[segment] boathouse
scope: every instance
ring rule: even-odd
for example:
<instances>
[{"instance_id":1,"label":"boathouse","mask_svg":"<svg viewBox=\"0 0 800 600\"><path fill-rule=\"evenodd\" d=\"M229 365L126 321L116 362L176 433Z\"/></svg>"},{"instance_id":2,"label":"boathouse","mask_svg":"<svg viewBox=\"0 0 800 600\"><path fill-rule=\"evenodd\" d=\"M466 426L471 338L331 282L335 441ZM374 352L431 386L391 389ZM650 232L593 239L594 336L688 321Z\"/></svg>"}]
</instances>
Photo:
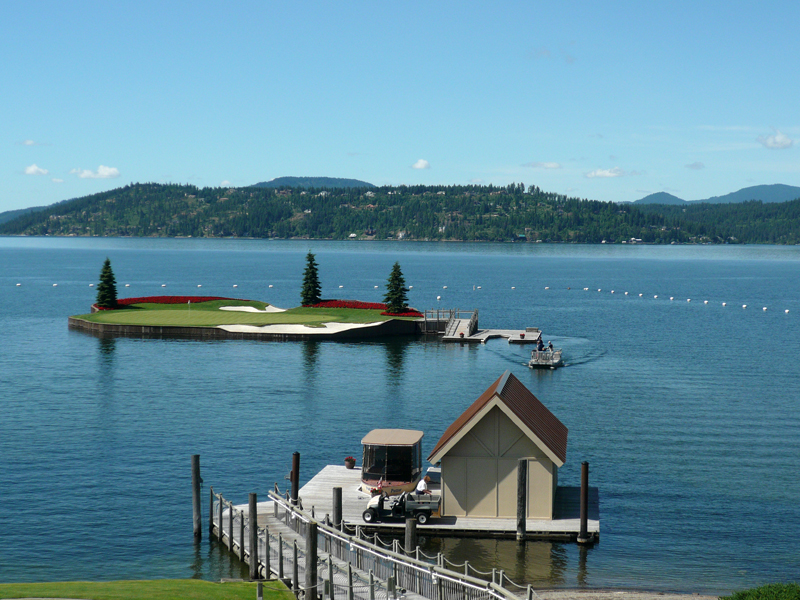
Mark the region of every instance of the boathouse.
<instances>
[{"instance_id":1,"label":"boathouse","mask_svg":"<svg viewBox=\"0 0 800 600\"><path fill-rule=\"evenodd\" d=\"M517 508L517 471L519 459L527 459L527 518L552 520L554 500L558 481L558 469L566 460L568 429L509 371L505 371L445 432L427 459L434 464L441 463L442 515L464 517L515 517Z\"/></svg>"}]
</instances>

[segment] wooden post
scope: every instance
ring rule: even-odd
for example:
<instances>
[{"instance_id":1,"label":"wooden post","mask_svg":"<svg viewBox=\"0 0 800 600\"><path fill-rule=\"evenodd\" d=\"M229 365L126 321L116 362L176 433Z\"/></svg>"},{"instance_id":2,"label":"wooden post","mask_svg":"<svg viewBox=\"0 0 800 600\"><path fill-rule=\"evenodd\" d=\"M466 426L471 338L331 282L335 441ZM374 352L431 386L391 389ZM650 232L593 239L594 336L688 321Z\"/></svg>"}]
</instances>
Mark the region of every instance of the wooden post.
<instances>
[{"instance_id":1,"label":"wooden post","mask_svg":"<svg viewBox=\"0 0 800 600\"><path fill-rule=\"evenodd\" d=\"M341 530L342 522L342 487L333 487L333 524L335 528Z\"/></svg>"},{"instance_id":2,"label":"wooden post","mask_svg":"<svg viewBox=\"0 0 800 600\"><path fill-rule=\"evenodd\" d=\"M222 543L224 543L223 524L223 500L221 494L218 497L218 530L218 540Z\"/></svg>"},{"instance_id":3,"label":"wooden post","mask_svg":"<svg viewBox=\"0 0 800 600\"><path fill-rule=\"evenodd\" d=\"M257 511L257 493L249 493L249 553L250 557L249 570L251 579L259 579L258 558L258 534Z\"/></svg>"},{"instance_id":4,"label":"wooden post","mask_svg":"<svg viewBox=\"0 0 800 600\"><path fill-rule=\"evenodd\" d=\"M293 563L292 586L295 597L298 597L300 592L299 585L299 575L298 552L298 547L296 539L293 543Z\"/></svg>"},{"instance_id":5,"label":"wooden post","mask_svg":"<svg viewBox=\"0 0 800 600\"><path fill-rule=\"evenodd\" d=\"M278 567L278 576L280 580L284 580L284 564L283 553L284 551L283 546L283 542L282 533L279 532L278 537L278 558L279 562Z\"/></svg>"},{"instance_id":6,"label":"wooden post","mask_svg":"<svg viewBox=\"0 0 800 600\"><path fill-rule=\"evenodd\" d=\"M244 546L244 513L245 512L241 511L239 517L239 556L241 561L244 562L245 561ZM233 507L230 508L233 510Z\"/></svg>"},{"instance_id":7,"label":"wooden post","mask_svg":"<svg viewBox=\"0 0 800 600\"><path fill-rule=\"evenodd\" d=\"M580 512L580 532L577 539L578 544L590 543L591 539L588 533L588 488L589 464L586 460L581 463L581 479Z\"/></svg>"},{"instance_id":8,"label":"wooden post","mask_svg":"<svg viewBox=\"0 0 800 600\"><path fill-rule=\"evenodd\" d=\"M259 581L257 585L257 600L263 600L263 583Z\"/></svg>"},{"instance_id":9,"label":"wooden post","mask_svg":"<svg viewBox=\"0 0 800 600\"><path fill-rule=\"evenodd\" d=\"M294 452L292 458L292 469L290 478L291 488L291 502L293 505L297 505L298 500L299 488L300 452Z\"/></svg>"},{"instance_id":10,"label":"wooden post","mask_svg":"<svg viewBox=\"0 0 800 600\"><path fill-rule=\"evenodd\" d=\"M329 599L334 600L335 595L334 588L333 564L332 560L332 556L328 555L328 573L329 595Z\"/></svg>"},{"instance_id":11,"label":"wooden post","mask_svg":"<svg viewBox=\"0 0 800 600\"><path fill-rule=\"evenodd\" d=\"M265 571L265 579L271 579L270 550L270 542L269 535L268 526L266 523L264 529L265 549L264 553Z\"/></svg>"},{"instance_id":12,"label":"wooden post","mask_svg":"<svg viewBox=\"0 0 800 600\"><path fill-rule=\"evenodd\" d=\"M228 505L229 513L229 530L228 537L229 547L228 545L230 551L233 552L234 549L233 544L234 537L233 532L233 505L229 501Z\"/></svg>"},{"instance_id":13,"label":"wooden post","mask_svg":"<svg viewBox=\"0 0 800 600\"><path fill-rule=\"evenodd\" d=\"M375 584L373 571L369 569L369 600L375 600Z\"/></svg>"},{"instance_id":14,"label":"wooden post","mask_svg":"<svg viewBox=\"0 0 800 600\"><path fill-rule=\"evenodd\" d=\"M407 517L405 523L405 553L410 556L417 546L417 539L416 526L417 522L414 517Z\"/></svg>"},{"instance_id":15,"label":"wooden post","mask_svg":"<svg viewBox=\"0 0 800 600\"><path fill-rule=\"evenodd\" d=\"M526 524L527 512L526 508L527 486L527 480L528 460L524 458L518 459L517 476L517 520L516 537L517 541L524 541L526 534Z\"/></svg>"},{"instance_id":16,"label":"wooden post","mask_svg":"<svg viewBox=\"0 0 800 600\"><path fill-rule=\"evenodd\" d=\"M209 534L210 538L213 534L214 526L214 494L213 487L210 486L209 505Z\"/></svg>"},{"instance_id":17,"label":"wooden post","mask_svg":"<svg viewBox=\"0 0 800 600\"><path fill-rule=\"evenodd\" d=\"M191 458L193 513L193 530L195 541L200 541L202 537L201 491L201 484L202 480L200 476L200 455L192 455Z\"/></svg>"},{"instance_id":18,"label":"wooden post","mask_svg":"<svg viewBox=\"0 0 800 600\"><path fill-rule=\"evenodd\" d=\"M318 554L318 526L315 521L311 521L307 526L305 556L305 598L308 600L317 599L318 572L317 566Z\"/></svg>"},{"instance_id":19,"label":"wooden post","mask_svg":"<svg viewBox=\"0 0 800 600\"><path fill-rule=\"evenodd\" d=\"M353 580L352 565L349 561L347 567L348 590L347 595L347 600L354 600Z\"/></svg>"}]
</instances>

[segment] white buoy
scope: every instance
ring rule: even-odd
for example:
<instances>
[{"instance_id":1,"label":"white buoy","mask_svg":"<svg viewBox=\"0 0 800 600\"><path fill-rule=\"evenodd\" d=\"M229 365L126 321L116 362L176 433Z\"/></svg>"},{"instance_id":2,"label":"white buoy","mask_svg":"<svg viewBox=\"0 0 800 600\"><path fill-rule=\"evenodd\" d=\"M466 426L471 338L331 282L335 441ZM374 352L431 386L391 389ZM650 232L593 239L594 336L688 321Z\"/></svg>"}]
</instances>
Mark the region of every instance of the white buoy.
<instances>
[{"instance_id":1,"label":"white buoy","mask_svg":"<svg viewBox=\"0 0 800 600\"><path fill-rule=\"evenodd\" d=\"M478 290L482 289L482 286L477 286L477 289L480 289Z\"/></svg>"},{"instance_id":2,"label":"white buoy","mask_svg":"<svg viewBox=\"0 0 800 600\"><path fill-rule=\"evenodd\" d=\"M375 284L374 289L378 289L378 287L380 286L376 285Z\"/></svg>"},{"instance_id":3,"label":"white buoy","mask_svg":"<svg viewBox=\"0 0 800 600\"><path fill-rule=\"evenodd\" d=\"M17 287L21 286L21 283L17 283L16 285Z\"/></svg>"},{"instance_id":4,"label":"white buoy","mask_svg":"<svg viewBox=\"0 0 800 600\"><path fill-rule=\"evenodd\" d=\"M596 291L600 292L603 290L599 289Z\"/></svg>"},{"instance_id":5,"label":"white buoy","mask_svg":"<svg viewBox=\"0 0 800 600\"><path fill-rule=\"evenodd\" d=\"M339 289L342 289L343 287L343 285L339 285Z\"/></svg>"},{"instance_id":6,"label":"white buoy","mask_svg":"<svg viewBox=\"0 0 800 600\"><path fill-rule=\"evenodd\" d=\"M546 285L545 290L549 290L550 289L548 285L547 287Z\"/></svg>"},{"instance_id":7,"label":"white buoy","mask_svg":"<svg viewBox=\"0 0 800 600\"><path fill-rule=\"evenodd\" d=\"M445 285L444 287L443 285L443 289L447 289L448 286Z\"/></svg>"},{"instance_id":8,"label":"white buoy","mask_svg":"<svg viewBox=\"0 0 800 600\"><path fill-rule=\"evenodd\" d=\"M672 297L668 298L671 300L669 301L673 301L674 298Z\"/></svg>"},{"instance_id":9,"label":"white buoy","mask_svg":"<svg viewBox=\"0 0 800 600\"><path fill-rule=\"evenodd\" d=\"M639 297L642 297L644 295L641 293L640 292Z\"/></svg>"},{"instance_id":10,"label":"white buoy","mask_svg":"<svg viewBox=\"0 0 800 600\"><path fill-rule=\"evenodd\" d=\"M125 284L125 287L130 287L130 284Z\"/></svg>"},{"instance_id":11,"label":"white buoy","mask_svg":"<svg viewBox=\"0 0 800 600\"><path fill-rule=\"evenodd\" d=\"M161 286L162 288L167 286L165 285L167 284L162 284Z\"/></svg>"},{"instance_id":12,"label":"white buoy","mask_svg":"<svg viewBox=\"0 0 800 600\"><path fill-rule=\"evenodd\" d=\"M625 293L624 291L624 295L628 295L628 294L627 290Z\"/></svg>"},{"instance_id":13,"label":"white buoy","mask_svg":"<svg viewBox=\"0 0 800 600\"><path fill-rule=\"evenodd\" d=\"M746 303L745 305L744 303L742 306L743 309L746 309L747 307Z\"/></svg>"},{"instance_id":14,"label":"white buoy","mask_svg":"<svg viewBox=\"0 0 800 600\"><path fill-rule=\"evenodd\" d=\"M691 299L687 299L687 302L691 302Z\"/></svg>"},{"instance_id":15,"label":"white buoy","mask_svg":"<svg viewBox=\"0 0 800 600\"><path fill-rule=\"evenodd\" d=\"M789 313L789 309L786 309L785 312L787 315Z\"/></svg>"},{"instance_id":16,"label":"white buoy","mask_svg":"<svg viewBox=\"0 0 800 600\"><path fill-rule=\"evenodd\" d=\"M55 283L54 282L53 287L57 287L58 285L59 284Z\"/></svg>"},{"instance_id":17,"label":"white buoy","mask_svg":"<svg viewBox=\"0 0 800 600\"><path fill-rule=\"evenodd\" d=\"M408 290L413 289L413 285L412 285L407 288L410 289Z\"/></svg>"},{"instance_id":18,"label":"white buoy","mask_svg":"<svg viewBox=\"0 0 800 600\"><path fill-rule=\"evenodd\" d=\"M657 299L658 297L658 295L654 295L654 299Z\"/></svg>"},{"instance_id":19,"label":"white buoy","mask_svg":"<svg viewBox=\"0 0 800 600\"><path fill-rule=\"evenodd\" d=\"M705 304L707 305L708 304L708 300L705 300L704 303Z\"/></svg>"},{"instance_id":20,"label":"white buoy","mask_svg":"<svg viewBox=\"0 0 800 600\"><path fill-rule=\"evenodd\" d=\"M590 288L586 287L585 286L584 291L588 291L588 289Z\"/></svg>"},{"instance_id":21,"label":"white buoy","mask_svg":"<svg viewBox=\"0 0 800 600\"><path fill-rule=\"evenodd\" d=\"M90 282L89 287L94 287L94 285L95 284L91 283Z\"/></svg>"},{"instance_id":22,"label":"white buoy","mask_svg":"<svg viewBox=\"0 0 800 600\"><path fill-rule=\"evenodd\" d=\"M516 289L515 286L512 286L511 288L512 290Z\"/></svg>"},{"instance_id":23,"label":"white buoy","mask_svg":"<svg viewBox=\"0 0 800 600\"><path fill-rule=\"evenodd\" d=\"M611 294L614 294L616 292L613 290L611 290Z\"/></svg>"},{"instance_id":24,"label":"white buoy","mask_svg":"<svg viewBox=\"0 0 800 600\"><path fill-rule=\"evenodd\" d=\"M762 309L763 311L767 311L767 307L763 307Z\"/></svg>"},{"instance_id":25,"label":"white buoy","mask_svg":"<svg viewBox=\"0 0 800 600\"><path fill-rule=\"evenodd\" d=\"M437 296L436 300L437 299L438 302L441 298L441 296Z\"/></svg>"},{"instance_id":26,"label":"white buoy","mask_svg":"<svg viewBox=\"0 0 800 600\"><path fill-rule=\"evenodd\" d=\"M197 287L200 288L202 287L202 284L198 284Z\"/></svg>"},{"instance_id":27,"label":"white buoy","mask_svg":"<svg viewBox=\"0 0 800 600\"><path fill-rule=\"evenodd\" d=\"M724 303L723 301L722 306L725 307L727 303L725 301Z\"/></svg>"},{"instance_id":28,"label":"white buoy","mask_svg":"<svg viewBox=\"0 0 800 600\"><path fill-rule=\"evenodd\" d=\"M273 285L271 284L267 287L272 288L273 288Z\"/></svg>"},{"instance_id":29,"label":"white buoy","mask_svg":"<svg viewBox=\"0 0 800 600\"><path fill-rule=\"evenodd\" d=\"M233 288L238 288L238 285L237 284L233 284Z\"/></svg>"}]
</instances>

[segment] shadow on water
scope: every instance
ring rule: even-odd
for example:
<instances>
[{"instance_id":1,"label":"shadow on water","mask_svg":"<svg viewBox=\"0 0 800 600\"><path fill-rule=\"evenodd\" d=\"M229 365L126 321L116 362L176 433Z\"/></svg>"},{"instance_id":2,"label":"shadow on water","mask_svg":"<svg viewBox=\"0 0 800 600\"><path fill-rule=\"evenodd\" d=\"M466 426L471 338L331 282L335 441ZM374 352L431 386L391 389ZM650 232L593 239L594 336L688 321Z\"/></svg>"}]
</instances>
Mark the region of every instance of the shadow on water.
<instances>
[{"instance_id":1,"label":"shadow on water","mask_svg":"<svg viewBox=\"0 0 800 600\"><path fill-rule=\"evenodd\" d=\"M212 540L195 543L190 578L217 581L224 579L249 579L249 567L229 551L226 546L216 541Z\"/></svg>"},{"instance_id":2,"label":"shadow on water","mask_svg":"<svg viewBox=\"0 0 800 600\"><path fill-rule=\"evenodd\" d=\"M506 577L520 586L549 587L584 587L591 584L588 564L591 548L569 543L546 541L529 541L517 544L516 540L464 538L427 538L422 551L429 555L441 552L449 562L449 568L463 573L465 560L469 562L471 573L488 580L492 579L492 569L503 570Z\"/></svg>"}]
</instances>

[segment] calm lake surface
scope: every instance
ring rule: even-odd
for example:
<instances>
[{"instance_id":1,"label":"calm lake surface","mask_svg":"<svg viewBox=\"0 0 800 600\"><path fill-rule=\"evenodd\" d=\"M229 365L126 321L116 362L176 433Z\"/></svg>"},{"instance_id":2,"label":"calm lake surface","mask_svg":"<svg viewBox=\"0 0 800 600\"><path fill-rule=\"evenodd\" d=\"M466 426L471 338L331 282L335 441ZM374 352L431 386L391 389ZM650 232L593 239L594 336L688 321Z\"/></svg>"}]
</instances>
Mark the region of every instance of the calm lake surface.
<instances>
[{"instance_id":1,"label":"calm lake surface","mask_svg":"<svg viewBox=\"0 0 800 600\"><path fill-rule=\"evenodd\" d=\"M686 247L112 239L0 238L0 485L1 513L0 582L240 576L241 570L213 543L192 544L190 454L201 454L203 480L239 504L283 481L295 450L302 454L301 485L323 466L360 453L360 438L373 427L423 429L426 456L448 425L508 368L570 429L567 461L559 476L561 485L578 485L581 460L591 464L591 483L600 489L601 542L587 551L569 543L427 540L429 551L444 550L450 559L505 569L513 580L541 587L611 587L719 593L766 583L800 580L800 247ZM525 364L530 350L498 341L470 347L413 339L355 343L101 339L67 329L67 316L89 312L103 259L110 256L121 296L201 294L260 299L284 308L298 305L305 253L316 252L325 297L380 301L392 263L400 262L416 308L450 308L479 309L481 327L510 328L537 326L564 352L568 366L556 371L530 371Z\"/></svg>"}]
</instances>

